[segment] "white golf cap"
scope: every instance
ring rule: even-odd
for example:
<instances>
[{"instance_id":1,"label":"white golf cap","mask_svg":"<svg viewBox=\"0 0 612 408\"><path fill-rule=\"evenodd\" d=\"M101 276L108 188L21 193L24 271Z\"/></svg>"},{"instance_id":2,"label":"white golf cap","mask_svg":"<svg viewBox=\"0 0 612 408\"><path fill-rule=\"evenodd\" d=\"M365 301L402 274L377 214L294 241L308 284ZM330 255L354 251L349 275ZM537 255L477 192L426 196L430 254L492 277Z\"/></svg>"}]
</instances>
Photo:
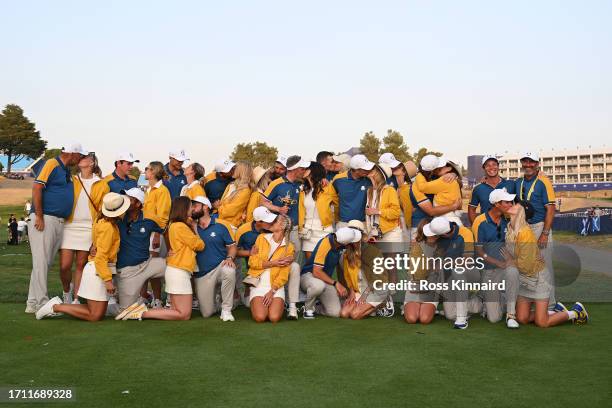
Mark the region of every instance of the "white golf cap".
<instances>
[{"instance_id":1,"label":"white golf cap","mask_svg":"<svg viewBox=\"0 0 612 408\"><path fill-rule=\"evenodd\" d=\"M129 162L134 163L134 162L139 163L140 161L134 158L133 154L129 152L120 152L115 160L116 161L125 161Z\"/></svg>"},{"instance_id":2,"label":"white golf cap","mask_svg":"<svg viewBox=\"0 0 612 408\"><path fill-rule=\"evenodd\" d=\"M236 163L230 160L226 160L225 162L224 160L223 166L219 172L224 173L228 173L235 167Z\"/></svg>"},{"instance_id":3,"label":"white golf cap","mask_svg":"<svg viewBox=\"0 0 612 408\"><path fill-rule=\"evenodd\" d=\"M375 164L375 163L372 162L368 160L366 156L361 154L359 154L354 156L350 159L349 166L350 168L355 170L359 169L368 171L372 170Z\"/></svg>"},{"instance_id":4,"label":"white golf cap","mask_svg":"<svg viewBox=\"0 0 612 408\"><path fill-rule=\"evenodd\" d=\"M214 171L216 172L220 172L222 171L224 167L224 163L229 160L225 159L222 159L218 161L217 161L214 166Z\"/></svg>"},{"instance_id":5,"label":"white golf cap","mask_svg":"<svg viewBox=\"0 0 612 408\"><path fill-rule=\"evenodd\" d=\"M362 235L360 231L354 228L347 227L343 227L338 229L335 233L337 242L344 245L351 243L360 242Z\"/></svg>"},{"instance_id":6,"label":"white golf cap","mask_svg":"<svg viewBox=\"0 0 612 408\"><path fill-rule=\"evenodd\" d=\"M195 202L200 203L204 205L208 206L209 209L212 209L212 205L210 201L207 197L201 196L197 196L191 201Z\"/></svg>"},{"instance_id":7,"label":"white golf cap","mask_svg":"<svg viewBox=\"0 0 612 408\"><path fill-rule=\"evenodd\" d=\"M521 156L521 160L526 159L530 159L536 162L540 162L538 153L534 152L526 152Z\"/></svg>"},{"instance_id":8,"label":"white golf cap","mask_svg":"<svg viewBox=\"0 0 612 408\"><path fill-rule=\"evenodd\" d=\"M442 157L438 157L438 162L435 168L441 168L447 166L448 162L448 161L443 155Z\"/></svg>"},{"instance_id":9,"label":"white golf cap","mask_svg":"<svg viewBox=\"0 0 612 408\"><path fill-rule=\"evenodd\" d=\"M359 220L352 220L348 222L348 227L351 228L357 229L362 232L365 231L365 226L363 222Z\"/></svg>"},{"instance_id":10,"label":"white golf cap","mask_svg":"<svg viewBox=\"0 0 612 408\"><path fill-rule=\"evenodd\" d=\"M287 170L294 170L300 168L306 168L310 167L311 162L303 159L300 157L299 161L290 167L287 167Z\"/></svg>"},{"instance_id":11,"label":"white golf cap","mask_svg":"<svg viewBox=\"0 0 612 408\"><path fill-rule=\"evenodd\" d=\"M498 160L496 156L487 154L488 155L484 155L482 159L482 164L483 168L485 164L488 160L496 160L494 161L498 162Z\"/></svg>"},{"instance_id":12,"label":"white golf cap","mask_svg":"<svg viewBox=\"0 0 612 408\"><path fill-rule=\"evenodd\" d=\"M277 214L272 213L269 209L263 206L258 206L260 207L255 208L253 212L253 219L256 221L271 223L275 221L277 217Z\"/></svg>"},{"instance_id":13,"label":"white golf cap","mask_svg":"<svg viewBox=\"0 0 612 408\"><path fill-rule=\"evenodd\" d=\"M428 237L446 234L451 231L450 221L444 216L440 216L432 219L432 221L423 227L423 233Z\"/></svg>"},{"instance_id":14,"label":"white golf cap","mask_svg":"<svg viewBox=\"0 0 612 408\"><path fill-rule=\"evenodd\" d=\"M491 192L489 196L489 203L494 204L501 201L514 201L516 194L509 194L505 188L501 189L496 189Z\"/></svg>"},{"instance_id":15,"label":"white golf cap","mask_svg":"<svg viewBox=\"0 0 612 408\"><path fill-rule=\"evenodd\" d=\"M287 167L287 156L281 155L279 155L275 161L275 162L279 163L285 167Z\"/></svg>"},{"instance_id":16,"label":"white golf cap","mask_svg":"<svg viewBox=\"0 0 612 408\"><path fill-rule=\"evenodd\" d=\"M83 146L79 143L72 143L68 148L64 148L61 150L65 153L77 153L85 156L89 154L89 152L83 148Z\"/></svg>"},{"instance_id":17,"label":"white golf cap","mask_svg":"<svg viewBox=\"0 0 612 408\"><path fill-rule=\"evenodd\" d=\"M120 193L137 199L142 203L140 204L144 204L145 196L144 192L139 188L135 187L132 188L127 190L121 190Z\"/></svg>"},{"instance_id":18,"label":"white golf cap","mask_svg":"<svg viewBox=\"0 0 612 408\"><path fill-rule=\"evenodd\" d=\"M432 171L438 167L439 159L436 155L428 154L423 157L420 162L420 166L423 171Z\"/></svg>"},{"instance_id":19,"label":"white golf cap","mask_svg":"<svg viewBox=\"0 0 612 408\"><path fill-rule=\"evenodd\" d=\"M383 153L380 157L378 163L382 165L383 164L389 165L388 166L393 169L398 166L402 163L396 159L393 153L387 152L389 153Z\"/></svg>"},{"instance_id":20,"label":"white golf cap","mask_svg":"<svg viewBox=\"0 0 612 408\"><path fill-rule=\"evenodd\" d=\"M345 153L343 153L341 154L332 156L332 160L339 163L342 163L344 166L349 167L351 156Z\"/></svg>"},{"instance_id":21,"label":"white golf cap","mask_svg":"<svg viewBox=\"0 0 612 408\"><path fill-rule=\"evenodd\" d=\"M184 149L176 149L169 152L169 157L173 158L178 161L183 162L188 160L188 158L185 153Z\"/></svg>"}]
</instances>

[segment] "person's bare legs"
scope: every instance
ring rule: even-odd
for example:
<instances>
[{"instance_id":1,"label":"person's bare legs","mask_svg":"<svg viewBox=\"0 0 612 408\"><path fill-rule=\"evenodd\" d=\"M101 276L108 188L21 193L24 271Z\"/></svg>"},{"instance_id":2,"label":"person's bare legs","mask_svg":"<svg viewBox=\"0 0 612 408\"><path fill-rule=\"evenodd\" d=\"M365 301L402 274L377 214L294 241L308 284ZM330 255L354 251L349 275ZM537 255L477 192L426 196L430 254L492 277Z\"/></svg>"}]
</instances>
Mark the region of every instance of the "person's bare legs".
<instances>
[{"instance_id":1,"label":"person's bare legs","mask_svg":"<svg viewBox=\"0 0 612 408\"><path fill-rule=\"evenodd\" d=\"M356 306L352 311L350 315L350 318L355 320L359 320L364 318L370 315L376 308L368 303L365 303L361 304L356 304Z\"/></svg>"},{"instance_id":2,"label":"person's bare legs","mask_svg":"<svg viewBox=\"0 0 612 408\"><path fill-rule=\"evenodd\" d=\"M141 315L143 319L175 320L188 320L191 318L193 294L172 294L172 307L168 309L151 309Z\"/></svg>"},{"instance_id":3,"label":"person's bare legs","mask_svg":"<svg viewBox=\"0 0 612 408\"><path fill-rule=\"evenodd\" d=\"M409 302L404 305L404 317L406 322L410 324L414 324L418 322L421 307L421 303L417 302Z\"/></svg>"},{"instance_id":4,"label":"person's bare legs","mask_svg":"<svg viewBox=\"0 0 612 408\"><path fill-rule=\"evenodd\" d=\"M73 283L74 293L73 299L78 299L78 292L80 285L84 268L88 261L89 251L76 251L76 264Z\"/></svg>"},{"instance_id":5,"label":"person's bare legs","mask_svg":"<svg viewBox=\"0 0 612 408\"><path fill-rule=\"evenodd\" d=\"M263 304L263 297L259 296L253 298L250 302L250 308L253 320L254 320L258 323L262 323L266 321L268 317L268 307Z\"/></svg>"},{"instance_id":6,"label":"person's bare legs","mask_svg":"<svg viewBox=\"0 0 612 408\"><path fill-rule=\"evenodd\" d=\"M568 312L559 312L548 315L548 309L549 299L532 301L520 297L517 301L517 320L522 324L528 324L526 323L534 322L536 326L543 328L552 327L567 322L569 319ZM531 311L531 305L535 303L535 311Z\"/></svg>"},{"instance_id":7,"label":"person's bare legs","mask_svg":"<svg viewBox=\"0 0 612 408\"><path fill-rule=\"evenodd\" d=\"M274 297L270 306L268 310L268 318L272 323L276 323L282 319L284 311L284 301L282 298Z\"/></svg>"},{"instance_id":8,"label":"person's bare legs","mask_svg":"<svg viewBox=\"0 0 612 408\"><path fill-rule=\"evenodd\" d=\"M436 306L430 303L423 303L421 306L419 313L419 322L422 324L428 324L432 322L434 318L436 309Z\"/></svg>"},{"instance_id":9,"label":"person's bare legs","mask_svg":"<svg viewBox=\"0 0 612 408\"><path fill-rule=\"evenodd\" d=\"M53 306L53 311L66 314L82 320L92 321L98 321L103 319L106 311L108 302L106 301L96 301L87 299L87 304L58 304Z\"/></svg>"},{"instance_id":10,"label":"person's bare legs","mask_svg":"<svg viewBox=\"0 0 612 408\"><path fill-rule=\"evenodd\" d=\"M66 293L70 291L70 284L72 281L72 266L74 258L74 254L76 251L69 249L60 249L60 277L63 289Z\"/></svg>"},{"instance_id":11,"label":"person's bare legs","mask_svg":"<svg viewBox=\"0 0 612 408\"><path fill-rule=\"evenodd\" d=\"M162 285L161 278L153 278L149 280L151 281L150 282L153 293L155 299L160 299L161 301L162 291Z\"/></svg>"},{"instance_id":12,"label":"person's bare legs","mask_svg":"<svg viewBox=\"0 0 612 408\"><path fill-rule=\"evenodd\" d=\"M342 318L347 319L351 317L351 313L356 306L356 302L347 303L345 302L346 303L342 306L339 317L340 316Z\"/></svg>"}]
</instances>

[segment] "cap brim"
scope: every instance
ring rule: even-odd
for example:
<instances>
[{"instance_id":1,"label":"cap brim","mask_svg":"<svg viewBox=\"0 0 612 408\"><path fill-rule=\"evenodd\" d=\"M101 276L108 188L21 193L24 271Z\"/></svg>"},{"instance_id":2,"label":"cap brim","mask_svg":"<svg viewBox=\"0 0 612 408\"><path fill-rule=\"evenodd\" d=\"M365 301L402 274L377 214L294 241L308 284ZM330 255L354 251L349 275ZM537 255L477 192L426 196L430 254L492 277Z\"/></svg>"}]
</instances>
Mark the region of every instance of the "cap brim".
<instances>
[{"instance_id":1,"label":"cap brim","mask_svg":"<svg viewBox=\"0 0 612 408\"><path fill-rule=\"evenodd\" d=\"M270 223L274 222L277 219L278 215L276 214L270 213L270 214L266 216L263 220L263 222Z\"/></svg>"},{"instance_id":2,"label":"cap brim","mask_svg":"<svg viewBox=\"0 0 612 408\"><path fill-rule=\"evenodd\" d=\"M393 160L387 163L383 163L381 164L386 164L392 168L392 169L397 167L402 164L400 161L396 160Z\"/></svg>"},{"instance_id":3,"label":"cap brim","mask_svg":"<svg viewBox=\"0 0 612 408\"><path fill-rule=\"evenodd\" d=\"M222 170L220 171L223 173L229 173L235 166L235 164L230 165L224 166Z\"/></svg>"},{"instance_id":4,"label":"cap brim","mask_svg":"<svg viewBox=\"0 0 612 408\"><path fill-rule=\"evenodd\" d=\"M352 238L351 243L355 243L361 241L362 237L362 233L358 230L357 229L353 229L354 233L353 240Z\"/></svg>"},{"instance_id":5,"label":"cap brim","mask_svg":"<svg viewBox=\"0 0 612 408\"><path fill-rule=\"evenodd\" d=\"M369 171L373 169L375 165L376 164L372 162L368 162L368 163L360 167L359 168L359 169Z\"/></svg>"},{"instance_id":6,"label":"cap brim","mask_svg":"<svg viewBox=\"0 0 612 408\"><path fill-rule=\"evenodd\" d=\"M425 236L430 237L437 235L431 231L430 224L426 224L423 228L423 232Z\"/></svg>"}]
</instances>

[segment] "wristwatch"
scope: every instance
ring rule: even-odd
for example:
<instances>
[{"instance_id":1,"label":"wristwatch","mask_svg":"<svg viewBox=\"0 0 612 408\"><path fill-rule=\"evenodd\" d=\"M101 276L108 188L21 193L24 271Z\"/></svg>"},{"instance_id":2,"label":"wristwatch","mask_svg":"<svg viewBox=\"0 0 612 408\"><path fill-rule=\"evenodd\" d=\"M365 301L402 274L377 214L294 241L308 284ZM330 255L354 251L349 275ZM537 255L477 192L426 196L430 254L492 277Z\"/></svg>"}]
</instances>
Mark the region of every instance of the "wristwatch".
<instances>
[{"instance_id":1,"label":"wristwatch","mask_svg":"<svg viewBox=\"0 0 612 408\"><path fill-rule=\"evenodd\" d=\"M337 283L337 282L335 279L332 283L332 286L335 287L335 286Z\"/></svg>"}]
</instances>

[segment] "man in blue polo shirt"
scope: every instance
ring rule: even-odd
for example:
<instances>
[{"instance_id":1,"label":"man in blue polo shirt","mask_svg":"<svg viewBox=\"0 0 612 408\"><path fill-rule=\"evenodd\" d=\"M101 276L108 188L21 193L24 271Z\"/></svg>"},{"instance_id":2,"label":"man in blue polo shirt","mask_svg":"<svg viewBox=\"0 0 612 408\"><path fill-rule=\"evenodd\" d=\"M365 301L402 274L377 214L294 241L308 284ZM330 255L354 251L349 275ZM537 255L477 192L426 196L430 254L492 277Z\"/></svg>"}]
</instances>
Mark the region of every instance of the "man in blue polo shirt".
<instances>
[{"instance_id":1,"label":"man in blue polo shirt","mask_svg":"<svg viewBox=\"0 0 612 408\"><path fill-rule=\"evenodd\" d=\"M234 162L226 159L223 163L219 163L214 167L219 170L216 171L215 178L207 182L204 187L206 196L213 206L213 213L219 207L220 201L227 187L232 182L232 173L235 166Z\"/></svg>"},{"instance_id":2,"label":"man in blue polo shirt","mask_svg":"<svg viewBox=\"0 0 612 408\"><path fill-rule=\"evenodd\" d=\"M170 193L171 199L173 199L179 196L183 187L188 184L185 174L184 176L183 163L188 159L183 149L177 149L169 152L169 162L164 167L165 172L168 174L168 178L162 182L166 186Z\"/></svg>"},{"instance_id":3,"label":"man in blue polo shirt","mask_svg":"<svg viewBox=\"0 0 612 408\"><path fill-rule=\"evenodd\" d=\"M496 189L491 192L489 199L491 207L489 211L476 217L472 226L472 230L474 237L476 256L483 258L484 262L484 268L482 272L482 282L493 282L498 283L505 280L506 313L506 323L508 328L519 328L515 315L516 298L518 294L519 280L517 268L507 268L507 264L500 250L505 247L505 239L508 222L504 215L514 204L515 194L510 194L504 189ZM500 321L503 315L503 310L499 291L488 291L484 294L484 304L488 320L493 323Z\"/></svg>"},{"instance_id":4,"label":"man in blue polo shirt","mask_svg":"<svg viewBox=\"0 0 612 408\"><path fill-rule=\"evenodd\" d=\"M402 162L398 161L392 153L388 152L382 154L379 159L379 165L386 166L390 167L393 174L403 165ZM397 178L395 175L391 175L387 180L387 184L393 186L397 190L399 186Z\"/></svg>"},{"instance_id":5,"label":"man in blue polo shirt","mask_svg":"<svg viewBox=\"0 0 612 408\"><path fill-rule=\"evenodd\" d=\"M68 166L74 166L89 153L79 144L74 144L69 148L63 149L60 155L46 161L34 182L32 190L33 204L28 228L32 259L32 269L25 313L34 313L48 301L47 284L48 271L53 262L62 241L64 222L71 214L74 201L74 187L71 174Z\"/></svg>"},{"instance_id":6,"label":"man in blue polo shirt","mask_svg":"<svg viewBox=\"0 0 612 408\"><path fill-rule=\"evenodd\" d=\"M367 159L365 155L358 154L351 158L349 164L350 170L344 175L337 176L332 182L332 188L330 191L333 196L334 201L338 203L339 211L339 220L336 224L336 228L346 227L349 221L354 220L365 221L365 210L367 199L367 191L372 185L368 176L375 164Z\"/></svg>"},{"instance_id":7,"label":"man in blue polo shirt","mask_svg":"<svg viewBox=\"0 0 612 408\"><path fill-rule=\"evenodd\" d=\"M298 220L299 194L302 189L302 182L305 176L307 170L310 165L309 161L303 160L300 156L294 155L287 158L287 171L286 175L272 181L264 193L264 198L262 205L274 212L286 215L291 219L292 225L292 229L290 235L290 241L294 245L296 253L301 252L301 241L298 234Z\"/></svg>"},{"instance_id":8,"label":"man in blue polo shirt","mask_svg":"<svg viewBox=\"0 0 612 408\"><path fill-rule=\"evenodd\" d=\"M552 287L551 293L549 299L549 308L553 308L556 302L554 281L554 269L552 257L553 247L552 227L556 210L556 200L553 186L549 178L540 171L539 155L534 152L527 152L522 155L520 162L525 175L515 180L515 190L520 200L525 200L532 204L534 211L533 217L528 222L536 238L546 265L547 276L546 279L551 283Z\"/></svg>"},{"instance_id":9,"label":"man in blue polo shirt","mask_svg":"<svg viewBox=\"0 0 612 408\"><path fill-rule=\"evenodd\" d=\"M484 214L490 209L489 196L493 190L505 188L510 193L515 193L515 181L507 180L499 176L499 163L497 158L492 155L485 155L482 160L482 167L485 173L485 177L483 181L474 187L468 208L468 217L472 225L477 215L476 210L480 205L480 213Z\"/></svg>"},{"instance_id":10,"label":"man in blue polo shirt","mask_svg":"<svg viewBox=\"0 0 612 408\"><path fill-rule=\"evenodd\" d=\"M210 213L212 206L210 202L206 197L198 196L193 201L193 218L198 217L198 234L205 244L204 250L196 252L197 270L194 274L196 291L202 316L206 319L216 313L217 309L215 301L218 286L220 286L222 304L221 305L221 321L235 321L232 313L236 275L236 269L235 262L237 249L231 226L226 222L222 220L211 218Z\"/></svg>"},{"instance_id":11,"label":"man in blue polo shirt","mask_svg":"<svg viewBox=\"0 0 612 408\"><path fill-rule=\"evenodd\" d=\"M360 242L362 236L360 231L354 228L342 227L335 232L327 235L318 242L311 255L306 261L303 267L300 285L306 296L304 315L304 319L315 319L315 304L318 298L322 306L321 314L332 317L338 317L341 309L340 297L345 298L348 290L338 281L332 278L334 271L339 264L341 251L350 243Z\"/></svg>"},{"instance_id":12,"label":"man in blue polo shirt","mask_svg":"<svg viewBox=\"0 0 612 408\"><path fill-rule=\"evenodd\" d=\"M126 215L117 223L120 234L120 245L117 257L117 264L119 305L123 309L137 301L144 284L150 279L164 277L166 265L166 259L161 257L151 257L149 250L151 232L164 233L162 229L152 220L145 218L142 210L145 196L143 191L137 187L121 192L130 197L131 203Z\"/></svg>"},{"instance_id":13,"label":"man in blue polo shirt","mask_svg":"<svg viewBox=\"0 0 612 408\"><path fill-rule=\"evenodd\" d=\"M102 182L106 185L103 194L104 195L109 192L112 192L120 194L122 192L138 186L137 179L130 174L133 167L134 163L139 163L139 160L135 159L132 153L126 152L122 152L117 157L114 163L115 169L112 173L103 178Z\"/></svg>"}]
</instances>

